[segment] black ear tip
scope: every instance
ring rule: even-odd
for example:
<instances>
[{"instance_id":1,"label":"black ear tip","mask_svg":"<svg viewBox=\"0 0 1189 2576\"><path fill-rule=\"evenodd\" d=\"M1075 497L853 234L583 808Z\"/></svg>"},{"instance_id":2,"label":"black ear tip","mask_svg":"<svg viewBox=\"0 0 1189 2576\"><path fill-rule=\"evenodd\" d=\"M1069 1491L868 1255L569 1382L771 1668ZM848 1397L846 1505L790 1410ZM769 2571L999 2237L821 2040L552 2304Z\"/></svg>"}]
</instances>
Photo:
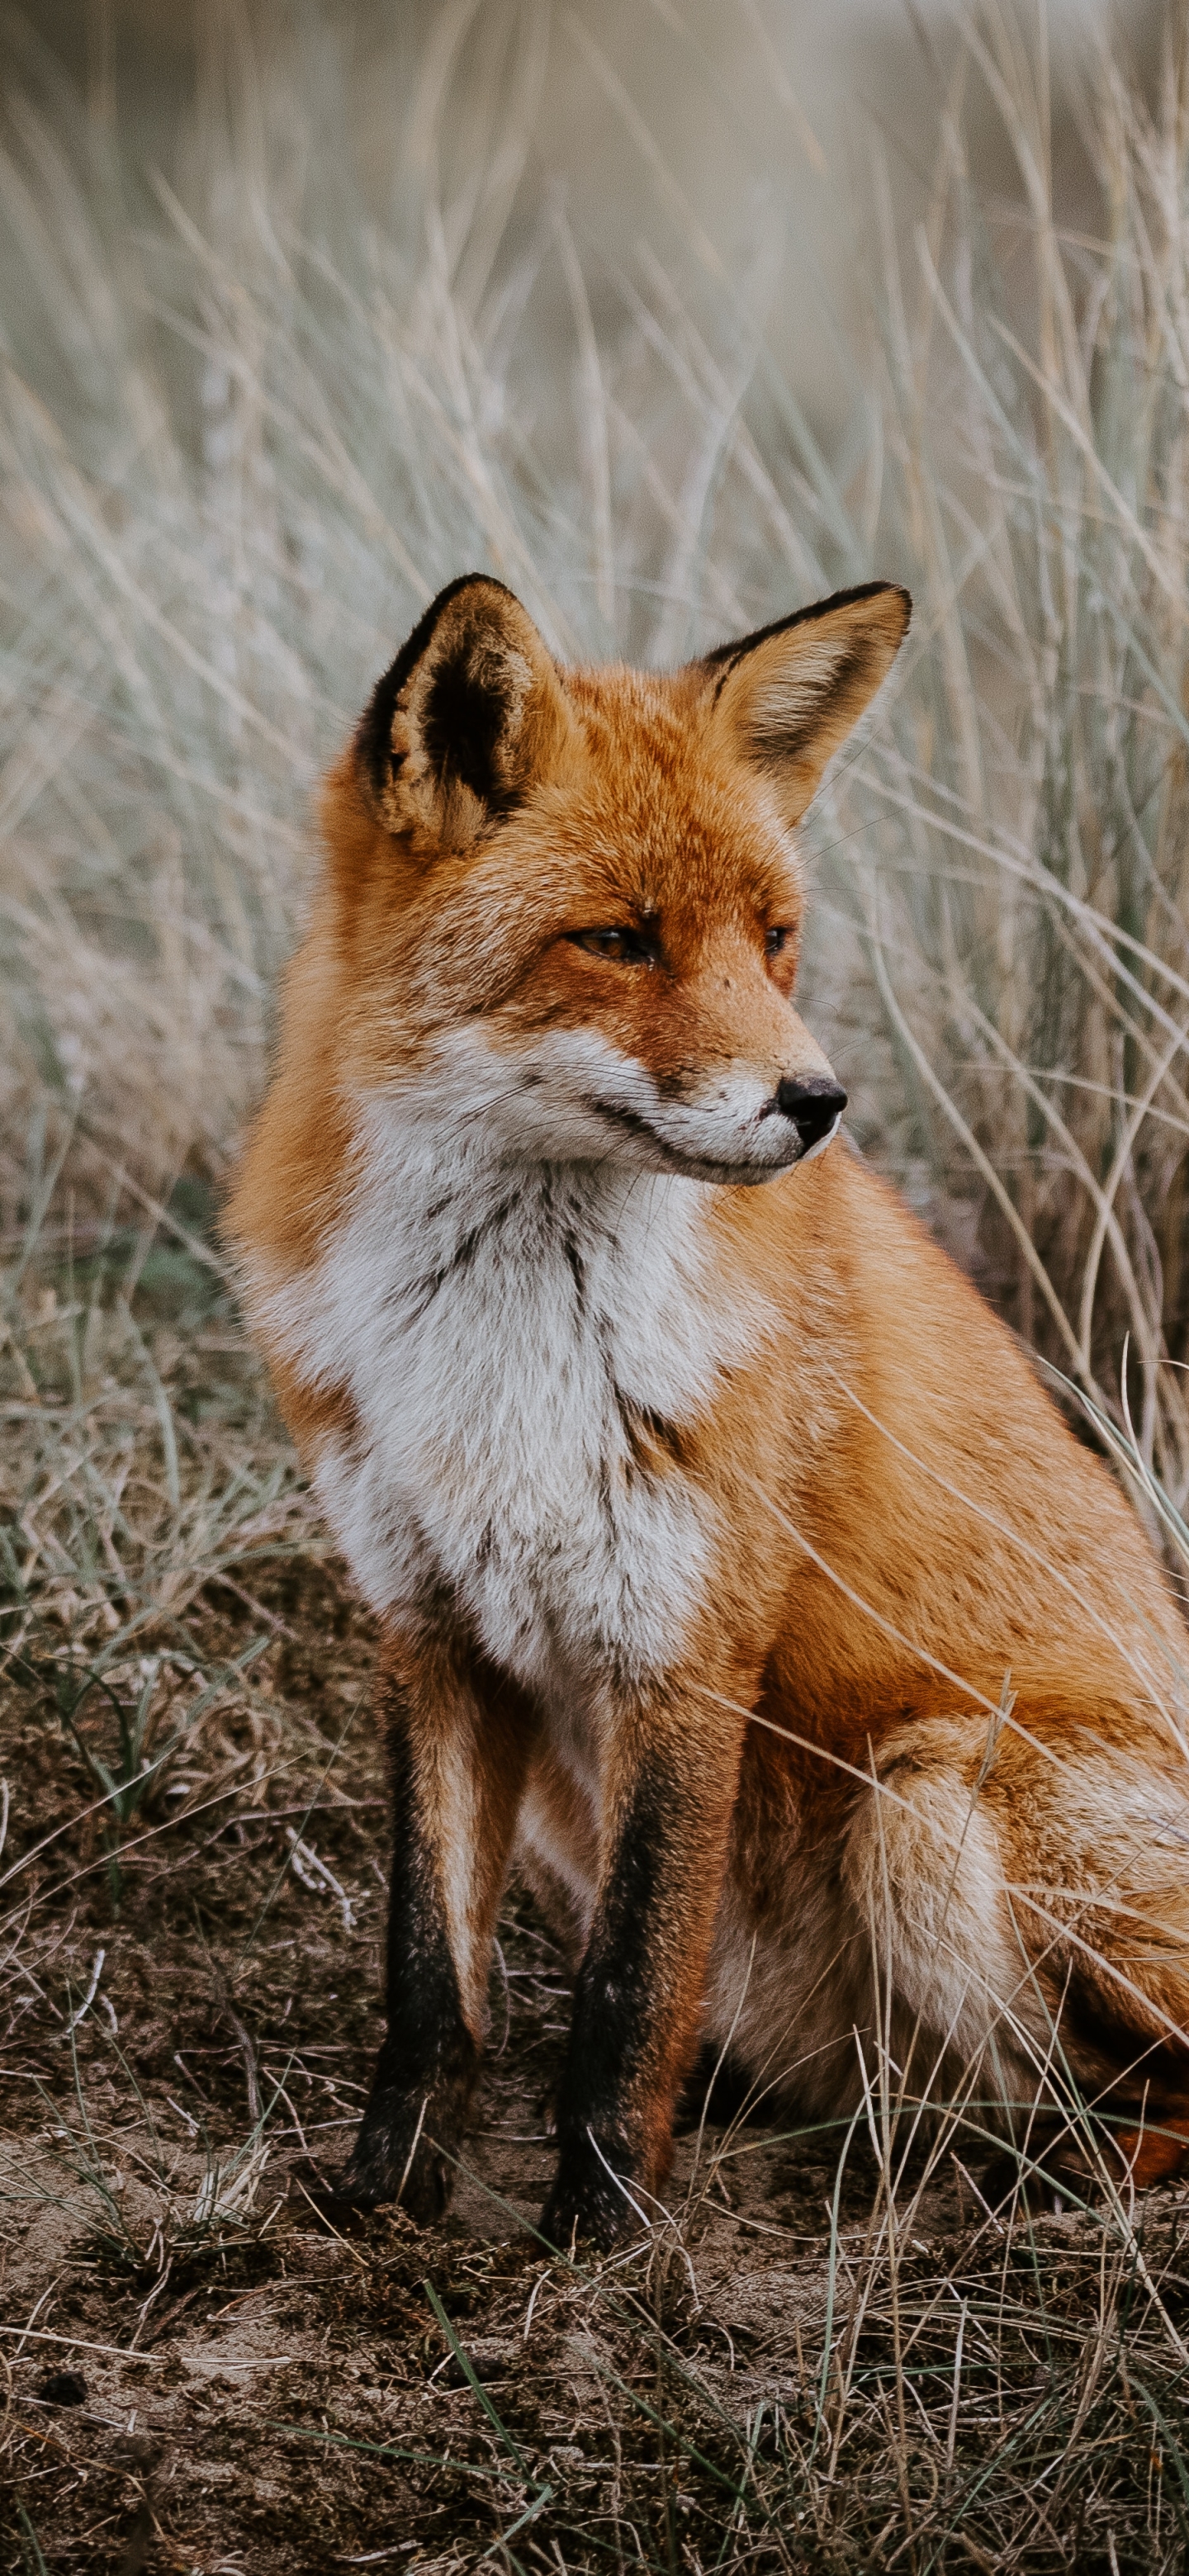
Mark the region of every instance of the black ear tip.
<instances>
[{"instance_id":1,"label":"black ear tip","mask_svg":"<svg viewBox=\"0 0 1189 2576\"><path fill-rule=\"evenodd\" d=\"M898 613L898 628L894 640L894 650L898 651L910 631L913 614L913 596L903 584L896 582L880 582L871 586L871 596L887 601L890 608L893 602Z\"/></svg>"},{"instance_id":2,"label":"black ear tip","mask_svg":"<svg viewBox=\"0 0 1189 2576\"><path fill-rule=\"evenodd\" d=\"M840 591L806 605L746 636L711 649L701 657L701 668L725 673L759 646L796 629L807 627L839 612L894 597L903 604L904 620L898 644L908 632L913 606L911 595L902 584L879 578Z\"/></svg>"},{"instance_id":3,"label":"black ear tip","mask_svg":"<svg viewBox=\"0 0 1189 2576\"><path fill-rule=\"evenodd\" d=\"M903 617L902 636L907 633L913 613L912 595L903 584L884 578L877 578L815 604L803 614L809 620L837 610L870 602L895 601L899 604Z\"/></svg>"},{"instance_id":4,"label":"black ear tip","mask_svg":"<svg viewBox=\"0 0 1189 2576\"><path fill-rule=\"evenodd\" d=\"M355 738L355 756L377 796L381 793L388 777L393 716L397 699L427 647L443 613L458 596L473 588L487 589L509 599L512 595L500 581L480 571L456 577L432 600L382 677L377 681L359 723Z\"/></svg>"},{"instance_id":5,"label":"black ear tip","mask_svg":"<svg viewBox=\"0 0 1189 2576\"><path fill-rule=\"evenodd\" d=\"M354 749L358 771L379 801L398 773L403 755L393 756L392 737L396 708L419 665L425 663L427 686L419 692L417 719L420 740L441 785L450 772L484 804L497 807L509 801L509 784L500 751L515 729L521 699L512 669L512 653L531 655L534 630L524 608L507 586L491 574L476 572L455 578L430 604L373 691L356 730Z\"/></svg>"}]
</instances>

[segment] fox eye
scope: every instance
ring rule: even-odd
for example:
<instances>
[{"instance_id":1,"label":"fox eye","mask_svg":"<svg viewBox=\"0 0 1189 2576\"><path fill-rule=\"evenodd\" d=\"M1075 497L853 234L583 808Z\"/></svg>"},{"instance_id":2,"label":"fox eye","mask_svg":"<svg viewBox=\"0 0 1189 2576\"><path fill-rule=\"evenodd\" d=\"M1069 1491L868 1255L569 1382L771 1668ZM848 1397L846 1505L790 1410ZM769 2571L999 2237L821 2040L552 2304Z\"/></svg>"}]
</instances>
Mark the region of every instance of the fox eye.
<instances>
[{"instance_id":1,"label":"fox eye","mask_svg":"<svg viewBox=\"0 0 1189 2576\"><path fill-rule=\"evenodd\" d=\"M568 934L571 943L589 953L613 962L654 964L656 960L656 943L644 930L624 925L607 925Z\"/></svg>"},{"instance_id":2,"label":"fox eye","mask_svg":"<svg viewBox=\"0 0 1189 2576\"><path fill-rule=\"evenodd\" d=\"M791 934L788 926L773 926L768 929L765 936L766 953L770 957L778 956L785 949Z\"/></svg>"}]
</instances>

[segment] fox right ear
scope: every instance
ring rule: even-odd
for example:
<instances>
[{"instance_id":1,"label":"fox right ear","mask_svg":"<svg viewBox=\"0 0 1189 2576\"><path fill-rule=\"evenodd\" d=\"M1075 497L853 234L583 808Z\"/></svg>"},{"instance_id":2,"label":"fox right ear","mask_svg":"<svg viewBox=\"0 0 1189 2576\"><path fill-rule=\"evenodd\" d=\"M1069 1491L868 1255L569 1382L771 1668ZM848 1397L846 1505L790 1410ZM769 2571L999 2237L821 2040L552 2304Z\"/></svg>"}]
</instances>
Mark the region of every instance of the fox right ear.
<instances>
[{"instance_id":1,"label":"fox right ear","mask_svg":"<svg viewBox=\"0 0 1189 2576\"><path fill-rule=\"evenodd\" d=\"M908 593L897 585L878 582L832 596L740 641L717 648L692 667L694 677L710 695L710 726L736 755L764 774L788 823L796 825L815 793L826 767L885 678L908 629L912 606Z\"/></svg>"},{"instance_id":2,"label":"fox right ear","mask_svg":"<svg viewBox=\"0 0 1189 2576\"><path fill-rule=\"evenodd\" d=\"M553 772L573 724L556 667L528 613L499 581L474 574L451 583L432 604L374 691L356 736L356 759L383 821L391 832L434 847L464 848L519 802L533 784Z\"/></svg>"}]
</instances>

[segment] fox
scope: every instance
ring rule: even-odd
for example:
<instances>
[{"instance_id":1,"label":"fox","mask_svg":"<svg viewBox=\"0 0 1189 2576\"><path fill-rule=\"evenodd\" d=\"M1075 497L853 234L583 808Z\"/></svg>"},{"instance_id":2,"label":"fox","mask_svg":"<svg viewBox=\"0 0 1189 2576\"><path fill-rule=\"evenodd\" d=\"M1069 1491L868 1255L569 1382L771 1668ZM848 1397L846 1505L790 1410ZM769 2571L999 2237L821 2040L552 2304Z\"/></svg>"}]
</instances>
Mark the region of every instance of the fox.
<instances>
[{"instance_id":1,"label":"fox","mask_svg":"<svg viewBox=\"0 0 1189 2576\"><path fill-rule=\"evenodd\" d=\"M377 685L322 794L322 873L284 989L274 1074L244 1151L227 1217L249 1317L325 1519L379 1626L374 1708L392 1787L385 2038L354 2147L332 2190L347 2209L396 2202L420 2225L446 2210L482 2057L497 1911L515 1869L564 1943L574 1972L571 2033L554 2104L556 2159L540 2230L551 2246L609 2248L663 2208L681 2089L709 2058L805 2121L861 2116L883 2050L900 2100L976 2102L979 2120L1039 2121L1054 2090L1140 2188L1179 2171L1189 2152L1189 1793L1184 1726L1185 1625L1169 1576L1105 1461L1070 1426L1014 1335L845 1132L846 1093L794 1004L807 889L798 829L828 767L887 678L910 623L909 595L889 580L848 589L667 671L564 665L500 581L474 573L441 591Z\"/></svg>"}]
</instances>

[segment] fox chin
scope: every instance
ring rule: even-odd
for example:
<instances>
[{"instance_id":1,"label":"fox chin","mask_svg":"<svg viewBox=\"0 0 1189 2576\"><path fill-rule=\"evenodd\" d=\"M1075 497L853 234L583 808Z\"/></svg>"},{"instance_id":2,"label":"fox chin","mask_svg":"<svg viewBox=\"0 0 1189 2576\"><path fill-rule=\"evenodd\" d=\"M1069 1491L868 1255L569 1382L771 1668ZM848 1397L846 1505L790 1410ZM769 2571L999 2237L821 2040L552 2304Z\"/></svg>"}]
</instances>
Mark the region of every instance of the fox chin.
<instances>
[{"instance_id":1,"label":"fox chin","mask_svg":"<svg viewBox=\"0 0 1189 2576\"><path fill-rule=\"evenodd\" d=\"M1061 2159L1090 2115L1115 2166L1149 2183L1189 2154L1189 1789L1184 1730L1185 1628L1158 1562L1106 1468L1074 1439L1007 1330L845 1136L846 1093L794 1004L806 889L796 831L829 763L888 675L910 624L908 595L885 581L837 594L668 673L562 667L504 586L475 574L442 591L379 682L323 793L324 866L306 937L287 977L278 1060L228 1211L251 1317L327 1519L381 1625L375 1708L390 1754L393 1844L385 2039L341 2197L441 2213L482 2054L493 1930L509 1869L520 1870L570 1949L576 1982L545 2234L610 2245L664 2192L678 2091L707 2043L757 2088L819 2119L852 2111L886 2050L898 2099L960 2103Z\"/></svg>"}]
</instances>

